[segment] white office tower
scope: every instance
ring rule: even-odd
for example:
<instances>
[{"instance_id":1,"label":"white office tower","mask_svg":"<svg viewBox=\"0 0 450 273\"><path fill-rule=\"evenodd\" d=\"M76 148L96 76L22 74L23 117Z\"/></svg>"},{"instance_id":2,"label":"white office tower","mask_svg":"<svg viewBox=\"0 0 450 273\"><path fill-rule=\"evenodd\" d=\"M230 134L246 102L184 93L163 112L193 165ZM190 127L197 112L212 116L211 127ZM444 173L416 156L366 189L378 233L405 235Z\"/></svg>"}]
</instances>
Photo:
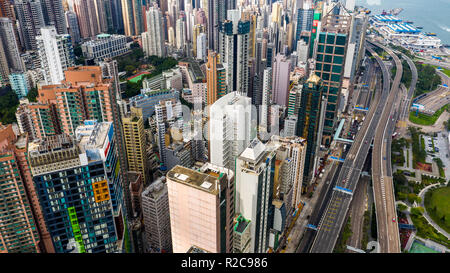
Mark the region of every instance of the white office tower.
<instances>
[{"instance_id":1,"label":"white office tower","mask_svg":"<svg viewBox=\"0 0 450 273\"><path fill-rule=\"evenodd\" d=\"M263 83L262 100L262 104L260 112L260 126L266 130L268 130L269 106L270 108L271 103L272 83L272 69L273 68L269 67L265 69L264 68L263 77Z\"/></svg>"},{"instance_id":2,"label":"white office tower","mask_svg":"<svg viewBox=\"0 0 450 273\"><path fill-rule=\"evenodd\" d=\"M256 134L255 130L256 124L256 118L255 114L252 110L251 98L241 95L236 92L231 92L217 100L211 107L209 111L210 115L209 127L210 153L210 159L211 163L220 166L233 170L236 157L245 149Z\"/></svg>"},{"instance_id":3,"label":"white office tower","mask_svg":"<svg viewBox=\"0 0 450 273\"><path fill-rule=\"evenodd\" d=\"M145 12L147 27L147 32L142 32L142 37L143 49L146 56L151 56L156 55L154 56L165 57L166 53L164 42L163 19L162 14L159 8L155 7L151 7Z\"/></svg>"},{"instance_id":4,"label":"white office tower","mask_svg":"<svg viewBox=\"0 0 450 273\"><path fill-rule=\"evenodd\" d=\"M308 57L308 53L309 47L307 43L303 40L299 40L297 43L297 49L298 59L297 66L300 67L306 68L307 61Z\"/></svg>"},{"instance_id":5,"label":"white office tower","mask_svg":"<svg viewBox=\"0 0 450 273\"><path fill-rule=\"evenodd\" d=\"M74 57L73 48L70 35L66 34L58 35L54 26L44 27L40 29L41 35L36 37L37 47L38 45L38 51L41 63L41 68L43 71L45 83L48 85L55 84L60 84L65 79L64 72L66 70L70 67L74 66Z\"/></svg>"},{"instance_id":6,"label":"white office tower","mask_svg":"<svg viewBox=\"0 0 450 273\"><path fill-rule=\"evenodd\" d=\"M142 200L142 210L145 228L145 241L147 245L147 249L158 252L172 252L172 247L169 205L167 185L165 177L163 176L151 184L143 191L141 196Z\"/></svg>"},{"instance_id":7,"label":"white office tower","mask_svg":"<svg viewBox=\"0 0 450 273\"><path fill-rule=\"evenodd\" d=\"M207 35L204 33L200 33L197 37L197 50L196 54L197 54L196 58L199 60L201 60L205 61L207 56Z\"/></svg>"},{"instance_id":8,"label":"white office tower","mask_svg":"<svg viewBox=\"0 0 450 273\"><path fill-rule=\"evenodd\" d=\"M176 45L178 50L180 50L184 51L186 37L185 30L185 23L183 19L182 18L178 18L176 22Z\"/></svg>"},{"instance_id":9,"label":"white office tower","mask_svg":"<svg viewBox=\"0 0 450 273\"><path fill-rule=\"evenodd\" d=\"M255 138L236 160L236 169L235 174L236 180L236 213L240 213L244 217L252 222L250 227L252 240L249 253L264 253L268 250L269 232L273 224L269 219L268 210L272 206L274 177L271 172L275 167L275 152L266 150L266 146L262 142Z\"/></svg>"}]
</instances>

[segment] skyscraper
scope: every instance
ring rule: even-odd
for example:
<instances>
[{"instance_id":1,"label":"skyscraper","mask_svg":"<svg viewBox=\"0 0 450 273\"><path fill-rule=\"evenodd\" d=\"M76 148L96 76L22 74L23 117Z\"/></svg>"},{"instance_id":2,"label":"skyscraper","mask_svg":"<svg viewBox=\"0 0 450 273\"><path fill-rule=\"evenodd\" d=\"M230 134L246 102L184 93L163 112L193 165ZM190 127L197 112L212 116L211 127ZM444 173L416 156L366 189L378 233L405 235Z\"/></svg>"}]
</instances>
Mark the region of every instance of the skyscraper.
<instances>
[{"instance_id":1,"label":"skyscraper","mask_svg":"<svg viewBox=\"0 0 450 273\"><path fill-rule=\"evenodd\" d=\"M26 158L27 140L25 134L18 137L13 132L12 125L5 126L0 123L0 179L2 187L2 193L0 196L0 205L3 209L0 212L0 253L13 253L40 252L39 243L39 235L32 209L27 194L35 188L27 189L28 186L33 186Z\"/></svg>"},{"instance_id":2,"label":"skyscraper","mask_svg":"<svg viewBox=\"0 0 450 273\"><path fill-rule=\"evenodd\" d=\"M166 148L174 141L181 142L183 141L182 130L183 130L182 121L182 113L181 102L175 99L159 100L159 104L155 105L157 137L160 158L161 162L164 166L168 167L169 161Z\"/></svg>"},{"instance_id":3,"label":"skyscraper","mask_svg":"<svg viewBox=\"0 0 450 273\"><path fill-rule=\"evenodd\" d=\"M63 34L67 33L67 29L62 2L61 0L43 0L43 11L44 19L46 23L46 25L54 26L55 27L58 34Z\"/></svg>"},{"instance_id":4,"label":"skyscraper","mask_svg":"<svg viewBox=\"0 0 450 273\"><path fill-rule=\"evenodd\" d=\"M148 186L142 193L142 205L145 230L145 240L151 251L164 252L172 252L172 245L170 219L169 201L167 185L165 177L161 177Z\"/></svg>"},{"instance_id":5,"label":"skyscraper","mask_svg":"<svg viewBox=\"0 0 450 273\"><path fill-rule=\"evenodd\" d=\"M297 23L295 45L300 39L300 38L302 31L310 31L312 30L314 15L314 10L311 5L311 1L305 1L301 6L302 1L297 1L298 6L297 7Z\"/></svg>"},{"instance_id":6,"label":"skyscraper","mask_svg":"<svg viewBox=\"0 0 450 273\"><path fill-rule=\"evenodd\" d=\"M301 93L300 108L299 106L297 125L297 131L296 135L306 139L307 145L304 169L303 182L306 186L313 176L314 162L321 141L320 136L320 132L321 124L324 119L323 113L322 113L326 106L322 100L323 88L321 79L317 75L312 74L305 83Z\"/></svg>"},{"instance_id":7,"label":"skyscraper","mask_svg":"<svg viewBox=\"0 0 450 273\"><path fill-rule=\"evenodd\" d=\"M121 0L122 8L123 20L125 35L130 36L136 36L140 34L144 31L143 20L142 16L143 12L143 0ZM148 20L147 23L148 25Z\"/></svg>"},{"instance_id":8,"label":"skyscraper","mask_svg":"<svg viewBox=\"0 0 450 273\"><path fill-rule=\"evenodd\" d=\"M234 174L231 170L208 163L205 163L198 171L180 166L176 166L167 173L167 183L169 198L170 217L173 249L173 253L185 253L194 245L213 253L232 253L232 228L234 213Z\"/></svg>"},{"instance_id":9,"label":"skyscraper","mask_svg":"<svg viewBox=\"0 0 450 273\"><path fill-rule=\"evenodd\" d=\"M36 186L39 199L50 234L55 251L59 253L64 253L73 250L68 248L71 242L76 243L75 252L85 253L115 252L121 249L117 241L123 237L123 230L114 218L114 199L118 199L114 184L121 184L120 180L115 177L117 165L112 165L114 157L110 155L115 151L109 148L113 143L113 136L111 123L100 123L96 129L85 135L78 135L76 140L64 134L47 137L29 148L29 159L34 182ZM80 193L74 195L74 191Z\"/></svg>"},{"instance_id":10,"label":"skyscraper","mask_svg":"<svg viewBox=\"0 0 450 273\"><path fill-rule=\"evenodd\" d=\"M166 55L166 51L164 43L163 20L162 14L159 8L155 7L149 7L145 13L147 26L147 31L142 33L142 37L143 49L146 56L150 56L154 55L156 56L163 57Z\"/></svg>"},{"instance_id":11,"label":"skyscraper","mask_svg":"<svg viewBox=\"0 0 450 273\"><path fill-rule=\"evenodd\" d=\"M80 32L78 21L76 13L72 11L66 11L65 14L68 31L68 32L70 35L74 44L76 44L80 42L81 41L81 37Z\"/></svg>"},{"instance_id":12,"label":"skyscraper","mask_svg":"<svg viewBox=\"0 0 450 273\"><path fill-rule=\"evenodd\" d=\"M273 83L272 92L272 103L282 106L288 106L288 96L290 80L290 76L291 64L290 60L286 58L286 56L279 54L276 55L273 65L273 69L272 78L273 76L272 85Z\"/></svg>"},{"instance_id":13,"label":"skyscraper","mask_svg":"<svg viewBox=\"0 0 450 273\"><path fill-rule=\"evenodd\" d=\"M219 99L225 95L227 90L225 82L225 70L222 64L220 64L219 55L213 51L208 51L208 61L206 65L207 83L207 105L211 105Z\"/></svg>"},{"instance_id":14,"label":"skyscraper","mask_svg":"<svg viewBox=\"0 0 450 273\"><path fill-rule=\"evenodd\" d=\"M77 15L80 32L80 34L83 39L95 37L98 34L102 32L102 29L99 20L98 11L96 3L96 0L74 0L74 11Z\"/></svg>"},{"instance_id":15,"label":"skyscraper","mask_svg":"<svg viewBox=\"0 0 450 273\"><path fill-rule=\"evenodd\" d=\"M35 115L33 119L35 129L39 138L48 135L56 134L60 131L69 135L73 135L77 127L82 124L84 120L93 119L100 122L105 121L113 121L113 104L116 102L112 96L114 86L113 79L103 78L101 67L95 66L84 66L79 67L71 67L64 71L65 79L61 84L44 86L39 89L38 103L33 103L28 106ZM45 122L42 122L42 114L45 114Z\"/></svg>"},{"instance_id":16,"label":"skyscraper","mask_svg":"<svg viewBox=\"0 0 450 273\"><path fill-rule=\"evenodd\" d=\"M233 21L229 20L224 21L220 26L219 45L219 53L227 73L226 78L228 92L236 91L246 96L248 95L249 82L249 49L250 45L249 43L250 21L242 21L238 19Z\"/></svg>"},{"instance_id":17,"label":"skyscraper","mask_svg":"<svg viewBox=\"0 0 450 273\"><path fill-rule=\"evenodd\" d=\"M0 18L0 44L0 86L3 81L4 84L9 82L9 77L11 73L24 75L23 72L25 72L25 66L20 56L18 45L16 38L12 21L8 18ZM14 91L20 94L23 92Z\"/></svg>"},{"instance_id":18,"label":"skyscraper","mask_svg":"<svg viewBox=\"0 0 450 273\"><path fill-rule=\"evenodd\" d=\"M269 229L271 229L273 224L273 213L270 212L272 206L274 177L275 162L276 154L272 151L267 150L265 145L256 138L255 138L236 160L236 212L252 222L250 229L252 239L250 249L250 253L264 253L268 250L269 244Z\"/></svg>"},{"instance_id":19,"label":"skyscraper","mask_svg":"<svg viewBox=\"0 0 450 273\"><path fill-rule=\"evenodd\" d=\"M205 61L207 57L206 51L207 53L207 38L205 33L201 33L197 36L196 51L197 49L196 59Z\"/></svg>"},{"instance_id":20,"label":"skyscraper","mask_svg":"<svg viewBox=\"0 0 450 273\"><path fill-rule=\"evenodd\" d=\"M231 92L222 97L212 104L210 111L209 132L210 154L210 162L215 165L222 166L234 171L234 166L235 158L247 147L251 140L256 134L255 125L255 113L252 114L251 99L236 92Z\"/></svg>"},{"instance_id":21,"label":"skyscraper","mask_svg":"<svg viewBox=\"0 0 450 273\"><path fill-rule=\"evenodd\" d=\"M323 80L323 95L327 98L327 103L322 143L329 146L336 124L340 97L347 49L348 39L351 16L347 15L334 15L330 12L322 19L322 29L318 37L318 42L316 54L316 65L315 73Z\"/></svg>"},{"instance_id":22,"label":"skyscraper","mask_svg":"<svg viewBox=\"0 0 450 273\"><path fill-rule=\"evenodd\" d=\"M148 181L148 173L146 153L147 142L146 141L144 127L144 122L141 108L131 107L131 110L130 114L122 118L123 128L128 161L128 167L129 171L139 172L142 176L142 180L144 181L144 185L146 185L151 181Z\"/></svg>"},{"instance_id":23,"label":"skyscraper","mask_svg":"<svg viewBox=\"0 0 450 273\"><path fill-rule=\"evenodd\" d=\"M40 35L40 28L45 26L44 15L43 17L41 2L38 0L18 0L14 3L16 10L16 15L19 22L20 30L22 42L22 46L27 50L37 50L36 36Z\"/></svg>"},{"instance_id":24,"label":"skyscraper","mask_svg":"<svg viewBox=\"0 0 450 273\"><path fill-rule=\"evenodd\" d=\"M41 67L44 72L44 79L47 84L60 84L64 79L64 73L69 67L74 66L74 56L73 47L70 35L66 34L61 35L57 34L55 27L54 26L41 28L41 35L36 37L41 65Z\"/></svg>"},{"instance_id":25,"label":"skyscraper","mask_svg":"<svg viewBox=\"0 0 450 273\"><path fill-rule=\"evenodd\" d=\"M176 20L176 46L178 50L185 51L186 29L185 31L185 22L183 18L180 18Z\"/></svg>"}]
</instances>

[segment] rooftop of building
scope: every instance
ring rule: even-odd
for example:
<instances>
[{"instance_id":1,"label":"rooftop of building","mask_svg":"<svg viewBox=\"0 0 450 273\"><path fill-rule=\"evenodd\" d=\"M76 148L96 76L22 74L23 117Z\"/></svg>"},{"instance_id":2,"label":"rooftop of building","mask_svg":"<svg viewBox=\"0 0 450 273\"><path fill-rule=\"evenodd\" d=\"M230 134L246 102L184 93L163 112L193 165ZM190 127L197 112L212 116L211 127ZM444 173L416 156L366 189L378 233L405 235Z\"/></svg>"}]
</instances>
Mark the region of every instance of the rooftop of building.
<instances>
[{"instance_id":1,"label":"rooftop of building","mask_svg":"<svg viewBox=\"0 0 450 273\"><path fill-rule=\"evenodd\" d=\"M210 252L206 250L201 248L194 245L192 246L191 246L187 252L188 253L210 253Z\"/></svg>"},{"instance_id":2,"label":"rooftop of building","mask_svg":"<svg viewBox=\"0 0 450 273\"><path fill-rule=\"evenodd\" d=\"M180 61L188 64L188 67L187 67L191 77L194 82L200 81L206 78L202 70L201 71L200 63L197 61L191 58L185 58Z\"/></svg>"},{"instance_id":3,"label":"rooftop of building","mask_svg":"<svg viewBox=\"0 0 450 273\"><path fill-rule=\"evenodd\" d=\"M105 142L108 138L112 137L112 122L100 122L100 123L95 120L85 120L83 125L77 127L75 131L76 141L77 139L78 144L82 150L99 149L103 148Z\"/></svg>"},{"instance_id":4,"label":"rooftop of building","mask_svg":"<svg viewBox=\"0 0 450 273\"><path fill-rule=\"evenodd\" d=\"M218 188L219 182L218 178L214 176L194 170L178 165L170 170L167 174L167 178L173 181L187 185L203 191L207 192L211 194L218 194L219 192Z\"/></svg>"},{"instance_id":5,"label":"rooftop of building","mask_svg":"<svg viewBox=\"0 0 450 273\"><path fill-rule=\"evenodd\" d=\"M266 150L266 145L264 145L258 138L254 138L250 143L248 147L243 151L239 157L239 158L243 159L247 161L256 162L258 162L263 155Z\"/></svg>"},{"instance_id":6,"label":"rooftop of building","mask_svg":"<svg viewBox=\"0 0 450 273\"><path fill-rule=\"evenodd\" d=\"M57 135L47 136L46 138L37 140L28 144L28 152L31 157L35 157L44 154L53 152L57 152L66 149L71 149L75 148L75 140L67 134L61 134Z\"/></svg>"},{"instance_id":7,"label":"rooftop of building","mask_svg":"<svg viewBox=\"0 0 450 273\"><path fill-rule=\"evenodd\" d=\"M307 80L306 82L311 82L317 85L320 82L321 78L314 73L311 73L311 74Z\"/></svg>"},{"instance_id":8,"label":"rooftop of building","mask_svg":"<svg viewBox=\"0 0 450 273\"><path fill-rule=\"evenodd\" d=\"M142 196L148 197L150 198L157 199L162 195L165 193L164 189L166 186L166 178L167 177L164 176L160 177L149 185L147 188L146 187L142 193Z\"/></svg>"},{"instance_id":9,"label":"rooftop of building","mask_svg":"<svg viewBox=\"0 0 450 273\"><path fill-rule=\"evenodd\" d=\"M250 224L250 222L252 221L248 220L241 215L239 215L236 219L236 224L234 226L234 231L241 234L245 231Z\"/></svg>"}]
</instances>

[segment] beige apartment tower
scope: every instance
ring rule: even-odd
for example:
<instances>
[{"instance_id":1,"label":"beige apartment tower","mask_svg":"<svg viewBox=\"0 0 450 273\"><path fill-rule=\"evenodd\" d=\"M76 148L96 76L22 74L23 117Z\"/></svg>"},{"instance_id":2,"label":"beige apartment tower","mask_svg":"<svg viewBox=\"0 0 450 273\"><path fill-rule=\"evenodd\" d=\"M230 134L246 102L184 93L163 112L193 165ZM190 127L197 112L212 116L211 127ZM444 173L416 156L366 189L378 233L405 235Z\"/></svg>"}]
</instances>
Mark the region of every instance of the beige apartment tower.
<instances>
[{"instance_id":1,"label":"beige apartment tower","mask_svg":"<svg viewBox=\"0 0 450 273\"><path fill-rule=\"evenodd\" d=\"M147 178L148 177L146 159L145 155L146 153L146 141L144 127L144 123L143 116L141 108L131 107L130 114L122 118L124 137L127 154L128 163L129 171L132 171L141 173L145 186L148 183Z\"/></svg>"}]
</instances>

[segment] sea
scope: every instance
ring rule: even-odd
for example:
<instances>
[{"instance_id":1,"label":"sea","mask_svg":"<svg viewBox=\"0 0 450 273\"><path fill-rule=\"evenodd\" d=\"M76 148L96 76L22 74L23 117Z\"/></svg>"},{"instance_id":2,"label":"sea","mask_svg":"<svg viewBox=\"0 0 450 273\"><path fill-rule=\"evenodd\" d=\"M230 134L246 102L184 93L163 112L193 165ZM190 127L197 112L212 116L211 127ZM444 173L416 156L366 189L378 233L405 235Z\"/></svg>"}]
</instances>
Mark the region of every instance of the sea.
<instances>
[{"instance_id":1,"label":"sea","mask_svg":"<svg viewBox=\"0 0 450 273\"><path fill-rule=\"evenodd\" d=\"M412 21L414 26L424 27L421 31L425 33L428 32L436 33L438 38L440 38L443 44L450 45L450 0L356 0L356 5L365 7L371 10L371 15L379 15L383 10L388 11L397 8L404 8L397 16L399 18L405 21Z\"/></svg>"}]
</instances>

